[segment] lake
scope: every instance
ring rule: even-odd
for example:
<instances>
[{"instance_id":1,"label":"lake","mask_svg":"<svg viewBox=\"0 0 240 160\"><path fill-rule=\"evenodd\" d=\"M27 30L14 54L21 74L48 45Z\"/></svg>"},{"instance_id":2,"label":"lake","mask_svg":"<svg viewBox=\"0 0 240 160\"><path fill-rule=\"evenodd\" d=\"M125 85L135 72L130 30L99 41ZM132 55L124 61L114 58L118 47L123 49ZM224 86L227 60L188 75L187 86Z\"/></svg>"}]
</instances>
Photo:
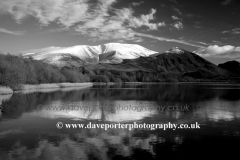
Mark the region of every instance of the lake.
<instances>
[{"instance_id":1,"label":"lake","mask_svg":"<svg viewBox=\"0 0 240 160\"><path fill-rule=\"evenodd\" d=\"M9 97L2 98L2 111L0 117L0 159L4 160L13 159L19 160L24 159L36 159L57 160L68 159L72 160L77 159L85 160L96 159L104 160L111 159L145 159L149 160L153 159L174 158L206 158L210 156L219 157L239 155L240 135L240 85L220 84L205 84L183 83L181 84L136 84L114 85L96 85L92 87L83 89L65 89L53 92L17 93ZM131 124L135 123L140 124L168 124L170 123L179 125L184 124L199 124L200 128L179 128L175 129L169 128L157 128L153 129L147 128L110 128L106 130L102 128L67 128L64 124L82 124L87 125L90 124ZM61 121L62 129L57 128L56 124Z\"/></svg>"}]
</instances>

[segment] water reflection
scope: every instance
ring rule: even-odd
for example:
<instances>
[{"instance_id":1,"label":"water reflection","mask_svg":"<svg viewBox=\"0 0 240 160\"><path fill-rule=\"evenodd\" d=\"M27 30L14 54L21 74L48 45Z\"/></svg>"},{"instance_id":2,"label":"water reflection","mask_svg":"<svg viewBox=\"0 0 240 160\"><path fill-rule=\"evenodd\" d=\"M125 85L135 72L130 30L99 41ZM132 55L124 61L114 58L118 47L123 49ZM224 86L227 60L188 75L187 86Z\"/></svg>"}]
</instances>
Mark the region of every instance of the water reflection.
<instances>
[{"instance_id":1,"label":"water reflection","mask_svg":"<svg viewBox=\"0 0 240 160\"><path fill-rule=\"evenodd\" d=\"M0 120L2 117L2 108L3 110L2 104L3 102L9 100L10 99L12 95L0 95Z\"/></svg>"},{"instance_id":2,"label":"water reflection","mask_svg":"<svg viewBox=\"0 0 240 160\"><path fill-rule=\"evenodd\" d=\"M0 159L159 159L165 157L169 158L184 157L191 154L199 155L200 151L203 156L207 154L216 155L224 154L229 155L237 153L234 144L239 144L240 140L240 87L231 85L175 84L163 84L161 85L129 85L95 86L91 88L76 90L59 91L48 93L14 94L10 99L2 101L3 111L2 118L0 121ZM191 130L154 130L134 129L130 131L127 129L112 129L107 131L100 129L65 129L59 130L55 126L58 121L66 123L112 123L117 122L126 123L130 122L153 123L164 123L168 122L179 123L188 123L199 122L202 126L200 130L193 129ZM119 106L141 106L148 107L140 111L119 109ZM78 106L88 107L87 108L68 110L60 110L51 106L63 106L67 107ZM188 105L188 110L169 110L168 106L183 106ZM160 110L158 106L164 106L167 108Z\"/></svg>"}]
</instances>

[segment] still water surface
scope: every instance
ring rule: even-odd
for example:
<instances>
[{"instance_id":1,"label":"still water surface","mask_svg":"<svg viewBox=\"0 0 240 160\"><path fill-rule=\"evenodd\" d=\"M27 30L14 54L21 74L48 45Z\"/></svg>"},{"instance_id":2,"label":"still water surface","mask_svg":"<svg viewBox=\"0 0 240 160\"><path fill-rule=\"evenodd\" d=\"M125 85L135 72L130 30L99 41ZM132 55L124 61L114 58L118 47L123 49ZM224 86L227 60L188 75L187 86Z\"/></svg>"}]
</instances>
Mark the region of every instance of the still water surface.
<instances>
[{"instance_id":1,"label":"still water surface","mask_svg":"<svg viewBox=\"0 0 240 160\"><path fill-rule=\"evenodd\" d=\"M43 93L39 92L26 94L15 94L11 97L7 98L0 98L3 108L0 117L0 160L14 159L18 160L25 159L41 159L51 160L80 159L84 160L97 159L103 160L112 159L145 159L149 160L153 159L174 158L205 158L211 156L217 157L239 155L240 143L240 85L206 84L165 84L143 85L124 85L94 86L90 88L69 90L68 89L52 92ZM200 129L179 129L175 130L169 129L165 130L161 129L152 130L146 129L108 129L107 131L103 129L56 129L56 122L69 123L74 123L88 124L89 122L97 124L105 123L109 124L114 123L131 123L135 122L140 123L154 124L165 123L189 124L197 122L200 123ZM168 106L186 106L187 104L188 108L177 110ZM143 109L141 111L132 108L137 106ZM52 106L65 107L65 109L55 108ZM157 108L165 105L165 109Z\"/></svg>"}]
</instances>

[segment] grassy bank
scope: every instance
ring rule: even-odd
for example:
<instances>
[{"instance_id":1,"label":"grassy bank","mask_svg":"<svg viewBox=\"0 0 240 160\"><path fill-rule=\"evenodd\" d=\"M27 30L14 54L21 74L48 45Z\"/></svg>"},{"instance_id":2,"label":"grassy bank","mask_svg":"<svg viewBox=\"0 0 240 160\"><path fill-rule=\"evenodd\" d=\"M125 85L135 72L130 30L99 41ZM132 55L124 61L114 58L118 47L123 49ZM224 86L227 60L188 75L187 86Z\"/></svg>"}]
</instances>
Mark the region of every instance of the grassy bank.
<instances>
[{"instance_id":1,"label":"grassy bank","mask_svg":"<svg viewBox=\"0 0 240 160\"><path fill-rule=\"evenodd\" d=\"M13 90L11 88L3 86L0 86L0 95L4 95L13 94Z\"/></svg>"},{"instance_id":2,"label":"grassy bank","mask_svg":"<svg viewBox=\"0 0 240 160\"><path fill-rule=\"evenodd\" d=\"M23 85L20 90L14 91L14 92L32 92L37 91L54 90L58 90L62 88L73 88L71 87L78 88L82 88L89 87L93 85L93 83L53 83L51 84L47 84L31 85ZM7 94L11 94L13 93L13 90L10 88L4 87L0 87L0 95Z\"/></svg>"},{"instance_id":3,"label":"grassy bank","mask_svg":"<svg viewBox=\"0 0 240 160\"><path fill-rule=\"evenodd\" d=\"M88 87L94 85L91 83L53 83L51 84L47 84L31 85L24 85L21 90L21 91L36 90L54 89L58 89L65 88L75 87L79 88Z\"/></svg>"}]
</instances>

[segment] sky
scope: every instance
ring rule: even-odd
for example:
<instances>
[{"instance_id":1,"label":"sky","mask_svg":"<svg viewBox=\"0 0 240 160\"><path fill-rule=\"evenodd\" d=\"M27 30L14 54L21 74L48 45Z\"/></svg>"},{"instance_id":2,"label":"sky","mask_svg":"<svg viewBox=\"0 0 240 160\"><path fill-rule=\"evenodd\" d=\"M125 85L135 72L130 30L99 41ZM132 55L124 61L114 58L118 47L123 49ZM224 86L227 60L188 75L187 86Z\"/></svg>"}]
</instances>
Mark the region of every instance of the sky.
<instances>
[{"instance_id":1,"label":"sky","mask_svg":"<svg viewBox=\"0 0 240 160\"><path fill-rule=\"evenodd\" d=\"M58 47L68 47L76 45L98 45L113 42L119 43L138 44L150 49L161 53L175 47L179 47L195 53L216 64L222 63L231 60L235 60L240 61L240 23L239 19L240 15L240 0L0 0L0 53L9 53L17 55L29 50L35 50L53 46Z\"/></svg>"}]
</instances>

